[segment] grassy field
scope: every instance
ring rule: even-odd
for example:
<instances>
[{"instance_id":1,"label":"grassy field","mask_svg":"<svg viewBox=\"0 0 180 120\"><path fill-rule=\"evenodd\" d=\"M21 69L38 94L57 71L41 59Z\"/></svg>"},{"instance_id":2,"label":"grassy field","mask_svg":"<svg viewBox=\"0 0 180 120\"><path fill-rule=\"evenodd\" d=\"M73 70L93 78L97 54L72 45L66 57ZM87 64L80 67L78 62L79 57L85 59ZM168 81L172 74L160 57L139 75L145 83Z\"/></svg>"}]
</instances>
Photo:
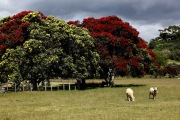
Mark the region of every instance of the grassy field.
<instances>
[{"instance_id":1,"label":"grassy field","mask_svg":"<svg viewBox=\"0 0 180 120\"><path fill-rule=\"evenodd\" d=\"M156 79L143 78L137 79L129 78L115 78L115 84L119 84L119 87L109 88L100 88L84 90L85 91L74 90L70 91L66 90L56 91L50 91L16 92L9 92L4 96L0 95L0 120L179 120L180 116L180 81L176 78L170 79L166 78ZM136 98L136 102L130 102L126 101L125 90L130 85L135 85L130 87L134 90L134 95ZM150 86L156 86L160 89L156 100L148 99L148 94ZM93 81L96 82L96 80Z\"/></svg>"}]
</instances>

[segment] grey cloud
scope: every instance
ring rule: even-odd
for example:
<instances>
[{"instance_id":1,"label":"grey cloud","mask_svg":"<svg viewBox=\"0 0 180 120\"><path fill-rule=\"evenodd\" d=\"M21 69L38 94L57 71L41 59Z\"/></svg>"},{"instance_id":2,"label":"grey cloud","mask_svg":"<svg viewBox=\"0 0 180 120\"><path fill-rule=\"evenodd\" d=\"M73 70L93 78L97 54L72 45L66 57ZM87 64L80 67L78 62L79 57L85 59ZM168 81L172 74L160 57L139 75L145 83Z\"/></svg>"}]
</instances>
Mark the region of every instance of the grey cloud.
<instances>
[{"instance_id":1,"label":"grey cloud","mask_svg":"<svg viewBox=\"0 0 180 120\"><path fill-rule=\"evenodd\" d=\"M166 27L171 25L178 24L180 23L180 15L179 17L180 11L180 1L178 0L24 0L26 1L20 0L1 0L0 3L0 18L8 14L12 15L22 11L25 10L41 11L44 14L48 16L51 15L61 19L63 19L67 21L72 20L78 19L82 20L83 18L92 17L98 18L101 17L111 15L116 15L121 18L126 22L133 21L137 27L141 30L142 29L141 25L146 26L152 29L152 25L157 25L155 30L157 30L157 27L162 26ZM151 38L144 38L149 40Z\"/></svg>"},{"instance_id":2,"label":"grey cloud","mask_svg":"<svg viewBox=\"0 0 180 120\"><path fill-rule=\"evenodd\" d=\"M148 4L148 1L142 0L134 0L133 2L129 0L124 1L116 0L87 0L89 1L81 0L71 0L61 1L55 0L49 1L45 0L45 2L40 1L35 3L30 4L27 8L42 12L47 15L52 15L56 16L61 17L64 19L69 19L71 16L72 18L78 14L85 13L89 14L89 17L94 17L98 16L100 17L106 15L116 15L123 18L133 20L140 21L144 21L148 23L160 22L160 20L162 20L172 18L176 21L180 19L180 16L177 14L180 13L180 2L177 0L171 0L171 2L164 0L151 0ZM90 15L95 15L93 16Z\"/></svg>"}]
</instances>

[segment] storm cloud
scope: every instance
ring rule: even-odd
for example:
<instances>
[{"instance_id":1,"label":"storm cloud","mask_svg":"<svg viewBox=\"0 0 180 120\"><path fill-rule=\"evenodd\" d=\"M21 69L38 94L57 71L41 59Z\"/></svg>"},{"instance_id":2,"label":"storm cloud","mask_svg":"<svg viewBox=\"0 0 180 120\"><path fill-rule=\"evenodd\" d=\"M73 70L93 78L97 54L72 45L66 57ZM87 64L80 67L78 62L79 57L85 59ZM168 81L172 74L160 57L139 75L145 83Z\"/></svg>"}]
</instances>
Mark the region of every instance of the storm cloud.
<instances>
[{"instance_id":1,"label":"storm cloud","mask_svg":"<svg viewBox=\"0 0 180 120\"><path fill-rule=\"evenodd\" d=\"M20 12L25 10L40 11L45 15L49 16L50 15L54 16L57 18L62 19L66 21L75 20L82 20L85 18L92 17L99 18L105 16L115 15L119 17L124 21L130 23L130 25L137 29L140 33L140 37L142 37L145 41L149 42L153 38L157 37L159 34L158 30L173 25L180 25L180 1L178 0L122 0L0 0L0 19L7 16L16 14Z\"/></svg>"}]
</instances>

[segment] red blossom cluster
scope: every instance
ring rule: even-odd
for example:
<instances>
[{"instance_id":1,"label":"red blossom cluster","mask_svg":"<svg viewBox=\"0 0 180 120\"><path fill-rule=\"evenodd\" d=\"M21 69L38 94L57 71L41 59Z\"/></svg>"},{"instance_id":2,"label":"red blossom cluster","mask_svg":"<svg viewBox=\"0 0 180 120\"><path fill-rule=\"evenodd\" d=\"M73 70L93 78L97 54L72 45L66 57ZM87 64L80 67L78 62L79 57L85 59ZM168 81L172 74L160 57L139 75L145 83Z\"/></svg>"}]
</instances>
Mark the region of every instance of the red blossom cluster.
<instances>
[{"instance_id":1,"label":"red blossom cluster","mask_svg":"<svg viewBox=\"0 0 180 120\"><path fill-rule=\"evenodd\" d=\"M34 11L23 11L19 13L10 17L11 19L9 20L15 20L13 21L21 22L21 19L28 14Z\"/></svg>"},{"instance_id":2,"label":"red blossom cluster","mask_svg":"<svg viewBox=\"0 0 180 120\"><path fill-rule=\"evenodd\" d=\"M145 41L140 38L138 38L138 40L137 47L140 48L145 48L146 49L148 47Z\"/></svg>"},{"instance_id":3,"label":"red blossom cluster","mask_svg":"<svg viewBox=\"0 0 180 120\"><path fill-rule=\"evenodd\" d=\"M29 22L22 22L23 17L29 14L30 13L32 13L32 11L23 11L15 15L8 17L5 19L0 20L0 21L2 24L0 26L0 52L2 52L6 50L6 48L11 48L17 45L22 43L28 37L27 28L30 24ZM45 19L46 18L43 14L39 12L40 15L42 19Z\"/></svg>"},{"instance_id":4,"label":"red blossom cluster","mask_svg":"<svg viewBox=\"0 0 180 120\"><path fill-rule=\"evenodd\" d=\"M124 58L125 57L118 56L114 56L112 60L114 67L115 65L118 69L118 72L126 73L128 69L127 66L128 62L129 61Z\"/></svg>"},{"instance_id":5,"label":"red blossom cluster","mask_svg":"<svg viewBox=\"0 0 180 120\"><path fill-rule=\"evenodd\" d=\"M24 11L20 13L13 16L9 17L10 18L6 20L8 21L4 21L3 20L4 24L0 26L0 50L1 52L5 50L8 47L13 47L15 45L20 43L24 41L25 34L23 33L25 32L24 29L30 24L23 22L21 22L21 19L26 15L32 11Z\"/></svg>"},{"instance_id":6,"label":"red blossom cluster","mask_svg":"<svg viewBox=\"0 0 180 120\"><path fill-rule=\"evenodd\" d=\"M155 53L150 49L148 49L148 53L152 56L152 60L155 61L157 57Z\"/></svg>"},{"instance_id":7,"label":"red blossom cluster","mask_svg":"<svg viewBox=\"0 0 180 120\"><path fill-rule=\"evenodd\" d=\"M143 39L139 37L139 33L136 29L131 26L127 22L123 22L121 19L116 16L106 16L108 17L104 17L97 19L93 18L93 17L85 19L84 19L81 24L79 21L71 21L67 23L69 24L73 24L79 27L83 27L87 28L90 32L91 36L95 39L95 44L97 52L100 54L102 60L101 60L104 64L105 59L109 59L106 61L111 61L112 65L113 65L120 70L118 71L123 71L123 73L127 71L127 64L131 65L131 67L135 67L141 69L139 62L140 63L145 64L147 63L143 63L143 59L138 55L137 49L144 49L155 61L156 56L154 52L153 51L148 49L148 47L146 43ZM149 66L150 66L150 62L148 61ZM143 73L145 72L141 72L139 74ZM135 45L136 47L133 46Z\"/></svg>"},{"instance_id":8,"label":"red blossom cluster","mask_svg":"<svg viewBox=\"0 0 180 120\"><path fill-rule=\"evenodd\" d=\"M140 62L142 61L142 58L138 56L133 56L130 60L130 64L135 67L138 67Z\"/></svg>"}]
</instances>

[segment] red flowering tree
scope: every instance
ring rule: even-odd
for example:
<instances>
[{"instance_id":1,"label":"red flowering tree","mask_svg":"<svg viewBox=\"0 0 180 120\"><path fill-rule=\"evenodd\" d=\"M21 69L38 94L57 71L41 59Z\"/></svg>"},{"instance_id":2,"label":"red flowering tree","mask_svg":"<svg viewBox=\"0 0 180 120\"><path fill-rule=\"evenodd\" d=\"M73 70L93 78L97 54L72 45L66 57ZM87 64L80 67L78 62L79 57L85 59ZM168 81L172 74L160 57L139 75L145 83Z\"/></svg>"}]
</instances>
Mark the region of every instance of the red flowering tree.
<instances>
[{"instance_id":1,"label":"red flowering tree","mask_svg":"<svg viewBox=\"0 0 180 120\"><path fill-rule=\"evenodd\" d=\"M97 52L100 54L101 60L100 64L101 64L102 71L103 71L101 75L105 74L107 75L107 74L110 68L116 71L116 74L123 76L130 75L134 77L140 77L144 75L149 69L151 65L152 61L153 63L156 58L156 56L153 51L149 49L146 43L143 39L138 36L139 32L134 28L127 23L128 22L123 22L121 19L116 16L110 16L106 17L103 17L99 19L91 18L84 19L81 24L79 21L69 21L68 24L73 24L80 27L84 27L88 29L89 30L91 35L95 40L95 44ZM106 80L107 76L104 76Z\"/></svg>"}]
</instances>

